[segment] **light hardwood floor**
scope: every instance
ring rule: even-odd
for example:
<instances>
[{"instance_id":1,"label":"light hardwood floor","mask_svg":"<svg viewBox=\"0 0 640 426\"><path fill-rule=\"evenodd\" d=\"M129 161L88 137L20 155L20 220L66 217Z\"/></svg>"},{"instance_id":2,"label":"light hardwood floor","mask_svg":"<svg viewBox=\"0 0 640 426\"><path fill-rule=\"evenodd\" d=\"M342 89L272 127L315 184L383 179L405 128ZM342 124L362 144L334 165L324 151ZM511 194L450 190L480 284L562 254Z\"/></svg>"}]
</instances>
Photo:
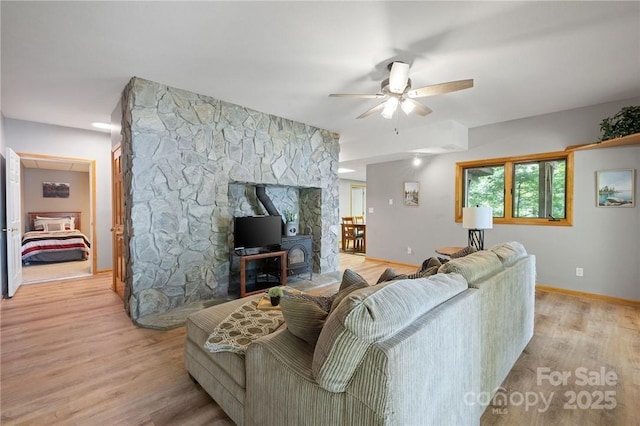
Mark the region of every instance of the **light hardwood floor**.
<instances>
[{"instance_id":1,"label":"light hardwood floor","mask_svg":"<svg viewBox=\"0 0 640 426\"><path fill-rule=\"evenodd\" d=\"M184 327L165 332L136 328L124 313L120 297L111 291L111 274L102 274L93 278L52 282L21 287L14 298L0 302L1 346L0 408L2 425L24 424L129 425L232 425L231 421L200 387L189 379L183 365ZM613 303L539 291L536 296L536 334L503 385L513 400L500 414L491 407L484 414L481 424L523 424L638 425L640 392L640 309ZM615 386L577 386L573 375L565 386L536 385L537 367L548 367L550 371L573 372L581 366L596 372L602 367L617 374L618 380ZM584 409L564 409L564 391L587 391L592 399L598 390L614 390L617 406L612 410ZM354 269L373 283L386 267L391 266L399 272L412 272L415 268L365 260L362 256L341 254L341 267ZM549 409L540 413L541 404L525 409L514 396L527 392L542 392L547 399L554 392Z\"/></svg>"}]
</instances>

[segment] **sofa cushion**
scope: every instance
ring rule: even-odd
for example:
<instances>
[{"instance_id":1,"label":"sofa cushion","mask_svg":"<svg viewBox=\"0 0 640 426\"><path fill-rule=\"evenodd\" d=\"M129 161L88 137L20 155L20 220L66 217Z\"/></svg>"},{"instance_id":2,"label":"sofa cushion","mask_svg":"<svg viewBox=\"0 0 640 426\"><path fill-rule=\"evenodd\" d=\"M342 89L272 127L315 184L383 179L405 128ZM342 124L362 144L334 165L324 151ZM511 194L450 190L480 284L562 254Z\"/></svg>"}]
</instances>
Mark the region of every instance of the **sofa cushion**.
<instances>
[{"instance_id":1,"label":"sofa cushion","mask_svg":"<svg viewBox=\"0 0 640 426\"><path fill-rule=\"evenodd\" d=\"M489 250L495 253L501 261L505 267L511 266L517 261L527 256L527 252L523 245L518 242L513 241L499 244L492 247Z\"/></svg>"},{"instance_id":2,"label":"sofa cushion","mask_svg":"<svg viewBox=\"0 0 640 426\"><path fill-rule=\"evenodd\" d=\"M234 300L226 303L210 307L193 313L187 318L186 325L187 338L193 342L198 347L202 349L199 353L213 361L229 374L232 380L241 388L245 388L245 375L244 356L232 352L212 353L204 350L204 345L207 339L216 327L219 324L232 312L248 300L261 298L263 294L256 294L246 298Z\"/></svg>"},{"instance_id":3,"label":"sofa cushion","mask_svg":"<svg viewBox=\"0 0 640 426\"><path fill-rule=\"evenodd\" d=\"M314 376L319 385L330 392L343 392L370 345L388 338L399 332L428 311L467 289L467 284L463 277L457 274L438 274L428 278L397 280L357 290L348 295L343 301L328 317L319 337L314 354L312 368Z\"/></svg>"},{"instance_id":4,"label":"sofa cushion","mask_svg":"<svg viewBox=\"0 0 640 426\"><path fill-rule=\"evenodd\" d=\"M490 251L479 251L466 256L454 259L444 264L439 268L438 273L460 273L465 279L470 287L474 287L474 284L504 269L503 265L497 255Z\"/></svg>"},{"instance_id":5,"label":"sofa cushion","mask_svg":"<svg viewBox=\"0 0 640 426\"><path fill-rule=\"evenodd\" d=\"M315 296L304 294L299 294L285 293L285 296L281 299L280 306L288 330L295 336L314 346L322 329L331 306L333 297L319 296Z\"/></svg>"}]
</instances>

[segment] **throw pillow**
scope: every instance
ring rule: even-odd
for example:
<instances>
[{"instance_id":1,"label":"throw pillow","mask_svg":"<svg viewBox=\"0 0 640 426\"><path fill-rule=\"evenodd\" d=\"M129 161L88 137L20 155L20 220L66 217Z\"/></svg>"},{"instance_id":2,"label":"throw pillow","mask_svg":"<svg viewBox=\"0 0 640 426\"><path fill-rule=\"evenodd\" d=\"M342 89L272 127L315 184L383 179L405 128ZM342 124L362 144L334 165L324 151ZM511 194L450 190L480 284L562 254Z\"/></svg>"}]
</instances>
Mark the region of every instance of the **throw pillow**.
<instances>
[{"instance_id":1,"label":"throw pillow","mask_svg":"<svg viewBox=\"0 0 640 426\"><path fill-rule=\"evenodd\" d=\"M476 247L471 246L467 246L457 252L451 254L450 256L453 260L453 258L458 258L466 256L477 251Z\"/></svg>"},{"instance_id":2,"label":"throw pillow","mask_svg":"<svg viewBox=\"0 0 640 426\"><path fill-rule=\"evenodd\" d=\"M331 305L331 297L319 296L313 296L305 294L299 294L285 293L280 302L281 310L288 330L295 336L314 346L323 327Z\"/></svg>"},{"instance_id":3,"label":"throw pillow","mask_svg":"<svg viewBox=\"0 0 640 426\"><path fill-rule=\"evenodd\" d=\"M409 279L426 278L430 276L434 275L437 273L440 266L436 266L432 266L426 269L422 270L422 269L413 274L411 274L407 276Z\"/></svg>"},{"instance_id":4,"label":"throw pillow","mask_svg":"<svg viewBox=\"0 0 640 426\"><path fill-rule=\"evenodd\" d=\"M350 269L346 269L343 274L341 283L338 291L340 291L351 286L352 285L362 283L368 284L364 278L356 272Z\"/></svg>"},{"instance_id":5,"label":"throw pillow","mask_svg":"<svg viewBox=\"0 0 640 426\"><path fill-rule=\"evenodd\" d=\"M345 298L352 292L361 288L365 288L369 286L366 280L356 272L349 269L346 269L343 275L343 278L339 290L335 295L331 308L330 313L339 305L341 301Z\"/></svg>"},{"instance_id":6,"label":"throw pillow","mask_svg":"<svg viewBox=\"0 0 640 426\"><path fill-rule=\"evenodd\" d=\"M400 274L393 269L391 268L387 268L381 275L377 281L376 284L381 284L379 283L400 279L405 279L409 277L405 274Z\"/></svg>"},{"instance_id":7,"label":"throw pillow","mask_svg":"<svg viewBox=\"0 0 640 426\"><path fill-rule=\"evenodd\" d=\"M406 276L410 279L423 278L436 274L438 269L442 264L440 260L436 257L430 257L424 261L419 269L413 274Z\"/></svg>"}]
</instances>

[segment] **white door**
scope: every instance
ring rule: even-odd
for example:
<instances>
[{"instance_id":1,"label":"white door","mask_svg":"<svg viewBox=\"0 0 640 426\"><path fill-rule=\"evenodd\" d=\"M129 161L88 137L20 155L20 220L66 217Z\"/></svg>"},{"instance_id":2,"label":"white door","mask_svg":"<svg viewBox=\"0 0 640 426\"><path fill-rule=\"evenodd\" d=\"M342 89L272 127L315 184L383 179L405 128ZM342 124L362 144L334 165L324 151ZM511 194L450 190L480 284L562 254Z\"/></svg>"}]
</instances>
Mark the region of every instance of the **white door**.
<instances>
[{"instance_id":1,"label":"white door","mask_svg":"<svg viewBox=\"0 0 640 426\"><path fill-rule=\"evenodd\" d=\"M8 296L12 297L22 282L21 243L21 215L20 192L20 157L11 149L7 147L6 158L6 193L7 247L8 289Z\"/></svg>"}]
</instances>

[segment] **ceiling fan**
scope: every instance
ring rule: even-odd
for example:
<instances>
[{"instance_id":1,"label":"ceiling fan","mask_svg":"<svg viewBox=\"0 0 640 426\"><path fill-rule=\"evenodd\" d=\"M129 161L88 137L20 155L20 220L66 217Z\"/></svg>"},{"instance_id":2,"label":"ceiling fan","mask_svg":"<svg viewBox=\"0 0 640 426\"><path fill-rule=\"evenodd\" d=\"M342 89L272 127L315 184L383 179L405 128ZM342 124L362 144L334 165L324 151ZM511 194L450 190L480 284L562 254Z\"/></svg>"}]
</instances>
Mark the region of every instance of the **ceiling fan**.
<instances>
[{"instance_id":1,"label":"ceiling fan","mask_svg":"<svg viewBox=\"0 0 640 426\"><path fill-rule=\"evenodd\" d=\"M416 98L437 95L461 90L473 87L474 81L472 79L453 81L426 86L416 89L411 89L411 81L408 77L410 64L398 61L388 63L389 77L381 82L381 93L373 94L330 94L329 97L377 98L386 98L385 101L359 115L357 119L365 118L375 113L380 111L382 116L387 119L391 119L399 105L405 114L415 113L421 116L425 116L433 111L421 103L414 100Z\"/></svg>"}]
</instances>

